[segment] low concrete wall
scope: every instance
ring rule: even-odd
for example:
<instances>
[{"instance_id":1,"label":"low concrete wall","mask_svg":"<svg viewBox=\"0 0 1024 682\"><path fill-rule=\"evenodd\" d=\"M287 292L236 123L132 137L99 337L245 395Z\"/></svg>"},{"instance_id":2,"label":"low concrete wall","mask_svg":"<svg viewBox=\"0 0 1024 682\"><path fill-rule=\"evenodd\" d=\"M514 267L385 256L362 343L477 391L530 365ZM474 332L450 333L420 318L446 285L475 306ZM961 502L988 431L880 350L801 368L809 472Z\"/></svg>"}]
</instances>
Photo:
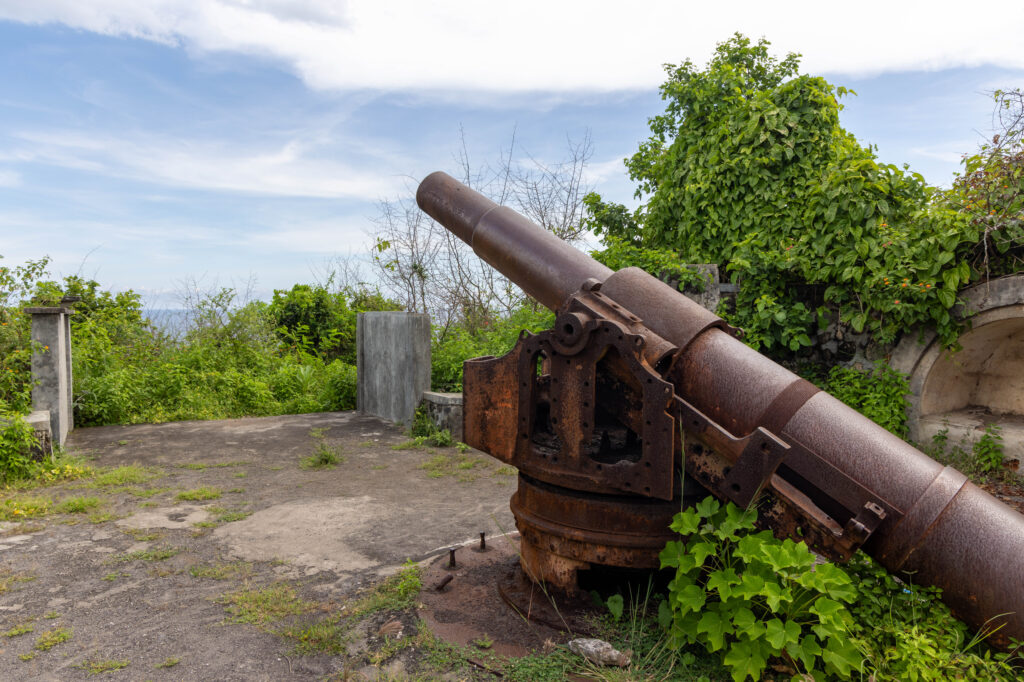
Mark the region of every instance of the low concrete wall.
<instances>
[{"instance_id":1,"label":"low concrete wall","mask_svg":"<svg viewBox=\"0 0 1024 682\"><path fill-rule=\"evenodd\" d=\"M357 315L357 362L358 380L357 409L361 412L409 425L424 392L430 388L430 320L428 315L402 312L368 312Z\"/></svg>"},{"instance_id":2,"label":"low concrete wall","mask_svg":"<svg viewBox=\"0 0 1024 682\"><path fill-rule=\"evenodd\" d=\"M439 429L448 429L454 441L463 441L463 393L446 393L427 391L423 394L423 405L430 420Z\"/></svg>"}]
</instances>

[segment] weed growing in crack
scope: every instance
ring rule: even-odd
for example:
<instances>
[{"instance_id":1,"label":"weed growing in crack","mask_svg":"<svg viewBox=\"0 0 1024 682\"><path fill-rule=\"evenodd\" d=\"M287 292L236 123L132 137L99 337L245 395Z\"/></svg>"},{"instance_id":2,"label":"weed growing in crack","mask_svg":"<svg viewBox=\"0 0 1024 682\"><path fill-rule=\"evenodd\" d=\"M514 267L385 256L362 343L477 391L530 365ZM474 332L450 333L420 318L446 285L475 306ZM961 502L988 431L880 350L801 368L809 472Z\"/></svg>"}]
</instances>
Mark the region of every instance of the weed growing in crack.
<instances>
[{"instance_id":1,"label":"weed growing in crack","mask_svg":"<svg viewBox=\"0 0 1024 682\"><path fill-rule=\"evenodd\" d=\"M344 463L346 459L341 453L340 447L327 445L324 429L311 429L310 434L317 442L315 449L311 455L302 459L300 466L305 469L324 468L332 468L338 464Z\"/></svg>"},{"instance_id":2,"label":"weed growing in crack","mask_svg":"<svg viewBox=\"0 0 1024 682\"><path fill-rule=\"evenodd\" d=\"M162 547L114 555L111 560L118 562L145 561L162 561L174 556L182 552L184 548L176 547Z\"/></svg>"},{"instance_id":3,"label":"weed growing in crack","mask_svg":"<svg viewBox=\"0 0 1024 682\"><path fill-rule=\"evenodd\" d=\"M34 646L37 651L47 651L61 643L68 641L72 638L73 632L71 628L59 627L46 631L40 634Z\"/></svg>"},{"instance_id":4,"label":"weed growing in crack","mask_svg":"<svg viewBox=\"0 0 1024 682\"><path fill-rule=\"evenodd\" d=\"M189 574L193 577L198 578L218 580L225 580L237 578L246 578L253 574L253 568L251 563L243 562L233 562L231 563L201 564L194 565L189 568Z\"/></svg>"},{"instance_id":5,"label":"weed growing in crack","mask_svg":"<svg viewBox=\"0 0 1024 682\"><path fill-rule=\"evenodd\" d=\"M94 658L90 658L74 666L87 672L90 676L97 675L125 668L130 664L129 660L104 659Z\"/></svg>"},{"instance_id":6,"label":"weed growing in crack","mask_svg":"<svg viewBox=\"0 0 1024 682\"><path fill-rule=\"evenodd\" d=\"M154 467L144 467L137 465L127 465L101 472L84 486L90 488L98 488L144 484L162 476L163 472L159 469Z\"/></svg>"},{"instance_id":7,"label":"weed growing in crack","mask_svg":"<svg viewBox=\"0 0 1024 682\"><path fill-rule=\"evenodd\" d=\"M292 586L286 583L275 583L267 586L256 588L246 586L239 590L225 595L222 600L229 615L228 623L248 623L261 628L291 615L297 615L308 611L312 605L300 599Z\"/></svg>"},{"instance_id":8,"label":"weed growing in crack","mask_svg":"<svg viewBox=\"0 0 1024 682\"><path fill-rule=\"evenodd\" d=\"M10 638L19 636L30 633L34 631L34 624L30 621L29 621L16 625L3 633L4 636Z\"/></svg>"},{"instance_id":9,"label":"weed growing in crack","mask_svg":"<svg viewBox=\"0 0 1024 682\"><path fill-rule=\"evenodd\" d=\"M179 501L199 501L219 499L222 494L219 488L203 486L195 489L183 491L176 495L175 499Z\"/></svg>"},{"instance_id":10,"label":"weed growing in crack","mask_svg":"<svg viewBox=\"0 0 1024 682\"><path fill-rule=\"evenodd\" d=\"M98 508L102 504L102 500L97 497L88 497L82 496L80 497L72 497L64 499L54 507L54 511L58 513L71 514L82 514Z\"/></svg>"}]
</instances>

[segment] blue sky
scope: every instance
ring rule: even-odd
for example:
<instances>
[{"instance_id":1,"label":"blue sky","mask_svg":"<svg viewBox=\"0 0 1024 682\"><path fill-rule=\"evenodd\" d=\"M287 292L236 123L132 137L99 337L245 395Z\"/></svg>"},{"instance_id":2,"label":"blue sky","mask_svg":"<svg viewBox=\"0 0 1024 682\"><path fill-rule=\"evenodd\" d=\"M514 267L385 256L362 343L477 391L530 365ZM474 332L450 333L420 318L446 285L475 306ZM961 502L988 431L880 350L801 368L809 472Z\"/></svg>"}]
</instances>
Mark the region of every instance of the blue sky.
<instances>
[{"instance_id":1,"label":"blue sky","mask_svg":"<svg viewBox=\"0 0 1024 682\"><path fill-rule=\"evenodd\" d=\"M715 44L737 30L771 39L780 56L790 49L803 53L803 69L858 91L843 113L843 124L864 143L877 144L882 161L908 164L934 184L949 184L961 153L972 151L989 128L992 88L1024 87L1024 3L974 3L970 13L945 11L941 3L863 3L855 15L831 15L818 3L795 3L783 18L760 3L738 2L727 11L692 10L684 3L640 3L633 9L597 3L484 3L375 3L316 0L100 0L83 4L66 0L0 1L0 251L7 266L49 255L54 276L79 272L115 289L134 288L154 307L173 307L187 280L204 286L253 284L256 297L313 278L333 255L365 256L379 200L400 196L433 169L455 170L462 129L474 163L494 162L515 131L518 155L559 160L569 137L579 139L589 132L593 147L589 180L606 197L629 203L633 189L620 163L646 135L646 119L663 109L657 90L663 62L705 61Z\"/></svg>"}]
</instances>

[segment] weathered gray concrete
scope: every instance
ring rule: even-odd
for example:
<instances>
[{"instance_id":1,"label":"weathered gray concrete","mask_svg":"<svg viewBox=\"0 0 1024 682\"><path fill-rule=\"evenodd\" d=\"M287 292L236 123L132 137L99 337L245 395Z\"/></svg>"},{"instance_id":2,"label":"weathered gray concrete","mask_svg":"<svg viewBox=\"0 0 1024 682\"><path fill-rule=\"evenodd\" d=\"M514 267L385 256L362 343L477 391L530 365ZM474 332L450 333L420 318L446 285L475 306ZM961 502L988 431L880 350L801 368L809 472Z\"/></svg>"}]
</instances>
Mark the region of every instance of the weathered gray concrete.
<instances>
[{"instance_id":1,"label":"weathered gray concrete","mask_svg":"<svg viewBox=\"0 0 1024 682\"><path fill-rule=\"evenodd\" d=\"M71 352L69 316L73 311L69 307L60 306L56 307L32 307L24 309L32 318L31 338L33 343L32 374L34 382L32 397L34 410L44 410L50 413L52 439L57 445L64 446L68 433L73 427L72 398Z\"/></svg>"},{"instance_id":2,"label":"weathered gray concrete","mask_svg":"<svg viewBox=\"0 0 1024 682\"><path fill-rule=\"evenodd\" d=\"M423 393L423 402L427 415L438 429L448 429L455 441L463 441L463 393L447 393L427 391Z\"/></svg>"},{"instance_id":3,"label":"weathered gray concrete","mask_svg":"<svg viewBox=\"0 0 1024 682\"><path fill-rule=\"evenodd\" d=\"M50 415L48 411L42 410L34 410L24 420L32 426L39 444L39 449L38 454L41 456L47 456L52 454L52 436Z\"/></svg>"},{"instance_id":4,"label":"weathered gray concrete","mask_svg":"<svg viewBox=\"0 0 1024 682\"><path fill-rule=\"evenodd\" d=\"M367 312L359 314L357 321L357 363L358 379L357 410L399 423L410 423L424 391L430 389L430 320L428 315L402 312Z\"/></svg>"},{"instance_id":5,"label":"weathered gray concrete","mask_svg":"<svg viewBox=\"0 0 1024 682\"><path fill-rule=\"evenodd\" d=\"M0 522L0 570L17 577L0 597L0 632L24 622L34 623L35 633L0 641L0 680L94 680L80 665L87 657L131 661L127 669L110 675L111 679L219 680L240 682L357 679L344 671L345 656L291 656L294 642L249 625L226 625L225 596L245 587L262 587L285 581L322 613L336 612L362 588L397 570L407 558L419 561L476 538L481 530L491 537L515 529L508 501L517 484L514 470L479 452L460 453L454 448L394 448L409 441L396 426L379 418L348 412L218 421L80 428L71 433L66 448L98 468L137 464L153 478L142 483L81 489L88 481L73 480L32 490L31 495L55 501L85 495L101 497L105 519L89 520L86 514L54 514L24 523ZM58 625L73 631L72 639L25 662L39 633ZM310 469L302 461L323 443L345 458L332 468ZM177 553L163 560L123 560L125 554L172 547ZM192 574L191 568L230 566L240 571L217 578ZM180 500L179 493L203 487L216 491L216 500ZM181 661L168 671L154 667L172 656ZM447 458L451 465L439 473L437 460Z\"/></svg>"},{"instance_id":6,"label":"weathered gray concrete","mask_svg":"<svg viewBox=\"0 0 1024 682\"><path fill-rule=\"evenodd\" d=\"M968 447L981 436L987 423L996 423L1003 429L1005 454L1008 460L1024 460L1024 438L1019 433L1024 416L1024 275L1013 275L971 287L960 293L965 304L954 309L954 315L969 318L971 328L958 339L963 349L955 353L944 350L933 331L907 333L902 339L890 358L890 366L908 375L911 391L908 421L910 438L926 444L937 431L948 427L950 446L961 442Z\"/></svg>"}]
</instances>

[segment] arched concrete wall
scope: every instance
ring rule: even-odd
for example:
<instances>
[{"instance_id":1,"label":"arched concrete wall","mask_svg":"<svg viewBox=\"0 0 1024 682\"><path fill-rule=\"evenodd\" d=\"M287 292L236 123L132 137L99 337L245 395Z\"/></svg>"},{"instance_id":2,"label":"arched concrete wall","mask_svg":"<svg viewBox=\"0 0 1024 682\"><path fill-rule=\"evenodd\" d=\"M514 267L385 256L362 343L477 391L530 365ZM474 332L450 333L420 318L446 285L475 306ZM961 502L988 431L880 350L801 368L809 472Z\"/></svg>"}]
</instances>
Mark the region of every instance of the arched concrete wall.
<instances>
[{"instance_id":1,"label":"arched concrete wall","mask_svg":"<svg viewBox=\"0 0 1024 682\"><path fill-rule=\"evenodd\" d=\"M972 327L960 337L961 351L954 353L944 350L933 332L907 334L901 340L889 361L892 367L908 375L912 394L909 415L910 438L925 445L942 428L949 429L949 440L954 443L964 438L972 442L983 433L986 424L994 422L1001 425L1006 457L1019 461L1024 458L1024 275L1012 275L974 286L960 293L965 305L953 311L959 317L969 317Z\"/></svg>"}]
</instances>

